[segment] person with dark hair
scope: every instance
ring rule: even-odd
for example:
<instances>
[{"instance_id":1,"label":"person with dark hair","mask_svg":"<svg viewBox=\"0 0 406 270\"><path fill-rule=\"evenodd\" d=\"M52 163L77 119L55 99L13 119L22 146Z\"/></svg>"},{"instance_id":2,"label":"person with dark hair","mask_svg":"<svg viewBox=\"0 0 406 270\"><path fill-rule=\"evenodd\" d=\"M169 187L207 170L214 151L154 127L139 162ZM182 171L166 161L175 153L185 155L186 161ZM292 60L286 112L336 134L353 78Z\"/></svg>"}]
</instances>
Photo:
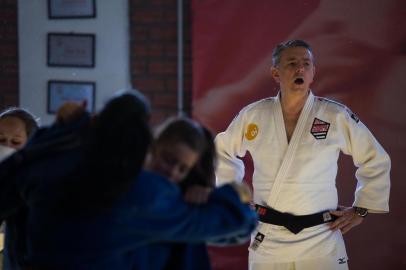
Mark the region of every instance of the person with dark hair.
<instances>
[{"instance_id":1,"label":"person with dark hair","mask_svg":"<svg viewBox=\"0 0 406 270\"><path fill-rule=\"evenodd\" d=\"M166 177L180 189L186 202L197 205L206 203L215 185L215 172L216 154L213 136L208 129L196 122L188 118L170 118L158 127L152 147L147 159L145 169ZM190 244L191 243L160 242L143 247L137 251L138 257L138 264L136 269L147 269L151 270L156 269L210 269L210 263L205 242Z\"/></svg>"},{"instance_id":2,"label":"person with dark hair","mask_svg":"<svg viewBox=\"0 0 406 270\"><path fill-rule=\"evenodd\" d=\"M254 164L253 185L255 206L261 222L252 236L249 252L249 269L255 270L272 269L348 269L348 260L342 235L361 223L368 213L385 213L389 211L390 171L391 164L389 156L367 128L346 106L325 98L314 96L310 87L315 75L314 55L310 46L303 40L291 40L280 44L273 50L271 74L280 87L278 95L255 102L242 109L226 130L215 137L219 156L219 164L216 174L218 184L235 180L242 181L244 174L244 164L239 158L250 152ZM338 206L338 197L335 183L338 167L337 163L340 152L351 156L357 169L355 176L358 181L353 206L347 207Z\"/></svg>"},{"instance_id":3,"label":"person with dark hair","mask_svg":"<svg viewBox=\"0 0 406 270\"><path fill-rule=\"evenodd\" d=\"M23 147L38 128L38 124L35 116L27 110L22 108L12 107L0 112L0 161L1 161L10 155L15 151ZM3 234L4 228L3 224L0 228L0 252L4 251L3 250ZM0 269L2 269L3 257L0 253Z\"/></svg>"},{"instance_id":4,"label":"person with dark hair","mask_svg":"<svg viewBox=\"0 0 406 270\"><path fill-rule=\"evenodd\" d=\"M38 123L36 117L27 110L22 108L13 107L7 109L0 113L0 145L7 146L11 148L18 149L22 148L28 140L34 133L38 128Z\"/></svg>"},{"instance_id":5,"label":"person with dark hair","mask_svg":"<svg viewBox=\"0 0 406 270\"><path fill-rule=\"evenodd\" d=\"M26 146L4 162L0 177L1 185L0 207L1 211L0 220L6 219L7 224L5 242L5 269L21 269L28 251L26 225L31 221L25 209L29 208L29 213L36 213L31 202L36 201L35 206L41 206L55 216L67 214L80 216L90 213L96 213L110 207L112 203L125 193L141 169L146 152L151 138L148 124L149 116L149 106L144 97L136 91L123 93L114 97L108 102L100 113L93 117L82 111L78 105L69 110L70 104L63 106L58 113L56 122L53 126L40 129L29 142ZM46 240L46 233L40 236ZM113 148L111 142L116 142ZM120 143L126 143L124 148ZM43 229L48 228L45 224Z\"/></svg>"},{"instance_id":6,"label":"person with dark hair","mask_svg":"<svg viewBox=\"0 0 406 270\"><path fill-rule=\"evenodd\" d=\"M68 117L61 116L57 124L47 129L40 129L27 146L0 164L0 219L7 218L15 214L19 206L26 205L29 209L25 223L20 223L13 227L18 232L19 248L10 247L8 269L20 269L26 267L33 269L133 269L137 262L137 249L145 245L162 241L196 242L209 241L236 235L249 235L256 225L257 215L246 203L250 198L239 185L227 185L211 192L206 204L197 206L185 202L178 186L170 182L166 177L142 169L145 156L150 144L150 131L148 126L149 108L144 99L137 95L128 93L114 97L94 119L85 113L77 113L76 108L64 110ZM6 206L1 204L6 196L14 199ZM2 181L10 178L18 184L11 186L9 180Z\"/></svg>"},{"instance_id":7,"label":"person with dark hair","mask_svg":"<svg viewBox=\"0 0 406 270\"><path fill-rule=\"evenodd\" d=\"M214 183L214 173L215 151L213 139L211 133L207 129L196 122L188 118L170 118L157 128L156 135L152 145L150 153L147 160L146 167L167 177L175 183L181 183L188 175L192 169L197 170L197 166L205 166L205 169L200 169L200 173L205 175L194 178L194 181L200 181L201 185L211 181ZM201 159L204 159L204 164L201 164ZM180 163L182 158L185 164Z\"/></svg>"},{"instance_id":8,"label":"person with dark hair","mask_svg":"<svg viewBox=\"0 0 406 270\"><path fill-rule=\"evenodd\" d=\"M85 211L87 207L91 212L98 208L109 207L113 201L130 188L134 179L140 172L150 143L152 139L149 126L150 107L148 102L142 94L137 91L120 92L108 101L102 110L91 118L86 129L80 131L83 143L83 157L80 162L81 170L76 170L81 175L73 180L71 176L66 184L61 187L62 191L55 206L64 209L64 211L71 210L76 213ZM71 122L82 114L87 118L84 108L77 113L74 103L72 112L59 113L57 117L59 122ZM76 198L72 202L72 197Z\"/></svg>"},{"instance_id":9,"label":"person with dark hair","mask_svg":"<svg viewBox=\"0 0 406 270\"><path fill-rule=\"evenodd\" d=\"M215 170L217 162L217 157L213 134L205 127L201 125L202 130L207 144L205 150L201 152L199 160L183 180L179 184L186 202L197 204L206 204L210 194L215 187ZM164 269L175 269L184 270L188 269L193 270L206 270L211 269L211 265L206 243L187 244L181 243L172 243L169 258L167 261ZM216 241L216 243L212 242L209 244L219 244L223 245L228 244L237 244L248 241L249 236L243 234L239 237L226 238ZM153 253L165 254L163 246L160 251L159 249ZM156 267L150 269L160 269Z\"/></svg>"}]
</instances>

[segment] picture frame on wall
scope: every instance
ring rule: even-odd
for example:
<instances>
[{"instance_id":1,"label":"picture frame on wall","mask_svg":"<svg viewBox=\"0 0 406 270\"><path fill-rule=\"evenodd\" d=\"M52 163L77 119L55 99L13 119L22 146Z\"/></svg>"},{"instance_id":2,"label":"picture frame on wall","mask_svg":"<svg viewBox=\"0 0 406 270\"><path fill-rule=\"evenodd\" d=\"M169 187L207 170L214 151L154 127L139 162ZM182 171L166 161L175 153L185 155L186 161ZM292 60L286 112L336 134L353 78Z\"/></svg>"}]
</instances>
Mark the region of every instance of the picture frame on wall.
<instances>
[{"instance_id":1,"label":"picture frame on wall","mask_svg":"<svg viewBox=\"0 0 406 270\"><path fill-rule=\"evenodd\" d=\"M74 19L95 18L96 16L96 5L95 0L48 0L48 19Z\"/></svg>"},{"instance_id":2,"label":"picture frame on wall","mask_svg":"<svg viewBox=\"0 0 406 270\"><path fill-rule=\"evenodd\" d=\"M95 34L75 33L48 33L47 40L47 65L55 67L84 67L91 68L95 66Z\"/></svg>"},{"instance_id":3,"label":"picture frame on wall","mask_svg":"<svg viewBox=\"0 0 406 270\"><path fill-rule=\"evenodd\" d=\"M95 98L96 86L95 82L83 81L76 81L54 80L48 80L47 106L47 112L50 114L55 114L60 106L65 102L70 101L76 102L80 103L86 101L86 110L92 114L95 110Z\"/></svg>"}]
</instances>

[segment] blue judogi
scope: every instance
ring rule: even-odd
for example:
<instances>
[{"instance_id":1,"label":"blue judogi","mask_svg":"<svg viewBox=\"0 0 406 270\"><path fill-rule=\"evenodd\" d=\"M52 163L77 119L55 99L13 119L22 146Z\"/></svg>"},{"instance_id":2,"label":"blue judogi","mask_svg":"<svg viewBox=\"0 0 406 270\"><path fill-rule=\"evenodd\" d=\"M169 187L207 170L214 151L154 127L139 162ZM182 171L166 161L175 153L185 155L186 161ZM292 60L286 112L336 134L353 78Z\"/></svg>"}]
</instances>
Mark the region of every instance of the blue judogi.
<instances>
[{"instance_id":1,"label":"blue judogi","mask_svg":"<svg viewBox=\"0 0 406 270\"><path fill-rule=\"evenodd\" d=\"M15 173L8 174L7 180L0 179L1 187L8 187L7 197L2 197L1 201L9 202L8 206L1 206L0 219L6 218L11 219L19 215L23 217L8 225L8 230L16 232L6 236L6 256L11 256L12 260L9 269L18 269L19 265L27 265L40 268L63 269L135 269L141 260L137 253L140 248L153 243L168 242L196 243L197 248L183 254L205 254L201 243L207 241L215 242L230 238L249 235L256 225L257 216L247 205L242 203L233 187L228 185L214 190L210 196L207 204L198 206L185 203L180 189L165 178L151 172L143 171L133 183L130 189L109 208L92 213L85 212L72 214L61 209L56 213L53 204L64 192L62 183L80 175L72 172L83 168L83 149L75 136L65 140L72 146L63 148L64 143L56 144L41 153L42 157L22 164ZM34 138L24 151L28 153L30 149L41 143L49 143L54 139L67 138L70 131L62 132L57 128L41 131L42 135ZM186 259L190 265L201 264L202 255ZM4 174L5 166L11 165L0 165L0 175ZM61 151L51 152L59 146ZM9 243L21 243L17 247ZM160 265L157 256L156 264ZM205 261L209 266L208 257ZM47 150L51 155L45 155Z\"/></svg>"},{"instance_id":2,"label":"blue judogi","mask_svg":"<svg viewBox=\"0 0 406 270\"><path fill-rule=\"evenodd\" d=\"M30 176L24 173L26 168L40 160L52 160L53 156L64 151L64 171L52 166L47 167L48 174L54 178L59 177L54 173L58 172L65 173L70 169L71 170L80 162L80 158L72 159L71 154L78 153L83 137L82 131L86 129L90 121L90 116L86 113L77 121L68 125L55 124L49 127L39 129L25 147L10 157L0 163L0 222L6 219L7 225L4 252L4 270L20 270L25 260L26 246L25 231L27 212L28 208L21 194L22 191L32 188L36 183L36 181L23 181Z\"/></svg>"},{"instance_id":3,"label":"blue judogi","mask_svg":"<svg viewBox=\"0 0 406 270\"><path fill-rule=\"evenodd\" d=\"M142 172L130 192L118 201L113 208L94 216L74 218L70 217L54 217L42 206L31 206L27 225L28 253L28 260L34 265L43 265L55 267L59 269L133 269L139 260L144 260L137 253L137 249L154 242L171 241L194 243L200 243L204 241L214 241L226 237L232 237L236 235L249 235L256 223L256 216L247 205L240 204L238 195L230 185L214 190L208 203L202 206L195 206L185 203L182 199L182 194L177 186L169 182L164 178L150 172ZM159 255L154 262L158 264Z\"/></svg>"}]
</instances>

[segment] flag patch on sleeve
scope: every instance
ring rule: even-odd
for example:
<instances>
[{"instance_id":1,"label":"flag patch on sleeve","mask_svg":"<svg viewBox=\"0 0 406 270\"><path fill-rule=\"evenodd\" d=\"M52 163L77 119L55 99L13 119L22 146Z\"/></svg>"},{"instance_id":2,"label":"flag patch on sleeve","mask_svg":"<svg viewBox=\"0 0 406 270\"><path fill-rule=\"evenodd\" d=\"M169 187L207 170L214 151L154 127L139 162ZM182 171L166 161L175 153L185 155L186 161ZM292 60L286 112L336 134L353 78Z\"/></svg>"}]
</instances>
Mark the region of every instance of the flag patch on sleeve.
<instances>
[{"instance_id":1,"label":"flag patch on sleeve","mask_svg":"<svg viewBox=\"0 0 406 270\"><path fill-rule=\"evenodd\" d=\"M312 125L311 130L311 134L317 139L325 139L327 135L329 129L330 123L324 121L317 118L315 118Z\"/></svg>"},{"instance_id":2,"label":"flag patch on sleeve","mask_svg":"<svg viewBox=\"0 0 406 270\"><path fill-rule=\"evenodd\" d=\"M349 108L346 108L347 111L351 118L357 123L359 122L359 119L357 115L352 112Z\"/></svg>"}]
</instances>

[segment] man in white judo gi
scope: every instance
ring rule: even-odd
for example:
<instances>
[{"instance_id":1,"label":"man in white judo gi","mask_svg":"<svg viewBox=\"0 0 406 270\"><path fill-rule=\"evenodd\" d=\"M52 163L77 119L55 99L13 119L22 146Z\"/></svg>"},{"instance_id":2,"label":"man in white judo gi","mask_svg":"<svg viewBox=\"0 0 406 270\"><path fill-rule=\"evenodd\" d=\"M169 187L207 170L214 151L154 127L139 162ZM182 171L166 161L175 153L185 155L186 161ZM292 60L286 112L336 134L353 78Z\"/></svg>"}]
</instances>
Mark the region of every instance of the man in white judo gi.
<instances>
[{"instance_id":1,"label":"man in white judo gi","mask_svg":"<svg viewBox=\"0 0 406 270\"><path fill-rule=\"evenodd\" d=\"M252 238L249 250L249 266L251 270L295 269L325 270L330 269L348 269L348 260L342 235L361 223L368 213L385 213L389 211L388 205L390 185L390 158L365 125L344 105L327 99L315 96L309 88L315 74L315 69L312 48L302 40L293 40L279 44L273 51L272 76L281 87L277 96L258 101L243 108L225 131L217 135L216 144L219 155L219 164L216 174L218 184L237 180L241 182L244 175L244 164L238 157L243 157L249 150L254 164L253 182L254 194L254 202L261 221ZM353 207L338 208L338 198L335 183L338 168L337 163L340 152L352 156L354 164L358 168L355 176L358 180Z\"/></svg>"}]
</instances>

